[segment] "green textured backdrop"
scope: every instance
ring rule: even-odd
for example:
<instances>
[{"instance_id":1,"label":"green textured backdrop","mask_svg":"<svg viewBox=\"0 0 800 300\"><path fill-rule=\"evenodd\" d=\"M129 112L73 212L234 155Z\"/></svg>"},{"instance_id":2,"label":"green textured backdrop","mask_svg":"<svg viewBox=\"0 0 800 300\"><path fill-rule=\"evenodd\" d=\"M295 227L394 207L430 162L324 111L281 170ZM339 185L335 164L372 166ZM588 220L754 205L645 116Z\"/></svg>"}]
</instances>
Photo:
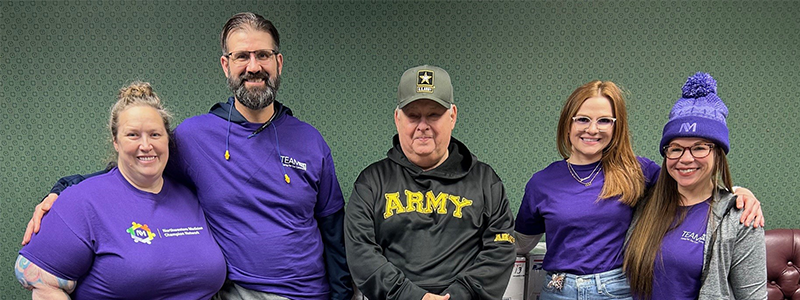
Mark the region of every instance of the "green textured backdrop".
<instances>
[{"instance_id":1,"label":"green textured backdrop","mask_svg":"<svg viewBox=\"0 0 800 300\"><path fill-rule=\"evenodd\" d=\"M384 156L395 130L392 119L397 80L406 68L425 63L441 66L452 74L460 116L454 135L466 143L479 158L493 166L504 181L515 212L530 174L559 158L555 145L555 127L561 105L574 88L592 79L612 80L629 90L629 112L636 153L661 161L656 149L662 127L686 77L697 71L708 71L719 81L719 95L730 108L731 160L735 183L752 189L763 203L768 228L798 227L798 155L790 144L795 138L798 119L800 68L800 1L667 1L663 2L599 1L478 1L458 2L308 1L244 2L134 1L118 2L50 1L38 2L4 1L0 3L2 23L0 42L1 102L0 181L0 271L0 299L22 299L30 296L14 282L12 267L25 224L33 208L57 178L67 174L91 172L102 168L110 149L104 124L118 88L133 80L150 81L179 119L206 112L212 104L229 96L219 62L218 34L227 18L239 11L256 11L274 22L281 33L285 65L279 99L293 109L299 118L317 127L331 146L344 196L348 197L358 171Z\"/></svg>"}]
</instances>

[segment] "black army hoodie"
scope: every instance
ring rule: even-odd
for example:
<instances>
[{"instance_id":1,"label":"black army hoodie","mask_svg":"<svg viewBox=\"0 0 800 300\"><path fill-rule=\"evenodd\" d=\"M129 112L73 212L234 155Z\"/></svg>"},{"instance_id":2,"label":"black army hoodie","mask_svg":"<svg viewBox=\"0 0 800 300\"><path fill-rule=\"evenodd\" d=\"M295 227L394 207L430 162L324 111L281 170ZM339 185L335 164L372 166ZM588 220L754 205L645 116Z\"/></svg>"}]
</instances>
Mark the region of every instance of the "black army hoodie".
<instances>
[{"instance_id":1,"label":"black army hoodie","mask_svg":"<svg viewBox=\"0 0 800 300\"><path fill-rule=\"evenodd\" d=\"M386 158L367 167L358 177L346 209L345 232L347 259L355 282L363 294L371 300L388 299L421 299L426 292L442 295L449 293L452 299L501 299L508 282L515 258L515 248L513 242L513 218L502 182L490 166L477 160L461 142L452 137L448 148L450 156L439 167L425 171L408 160L401 149L397 135Z\"/></svg>"}]
</instances>

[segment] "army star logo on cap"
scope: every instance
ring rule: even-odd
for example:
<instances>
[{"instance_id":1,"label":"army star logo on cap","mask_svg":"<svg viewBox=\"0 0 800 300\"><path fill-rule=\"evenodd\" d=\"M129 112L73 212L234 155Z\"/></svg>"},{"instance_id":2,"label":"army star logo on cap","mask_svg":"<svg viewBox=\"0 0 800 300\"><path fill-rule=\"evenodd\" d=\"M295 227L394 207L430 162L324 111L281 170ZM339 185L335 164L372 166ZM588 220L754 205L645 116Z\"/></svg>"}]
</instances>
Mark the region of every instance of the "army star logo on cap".
<instances>
[{"instance_id":1,"label":"army star logo on cap","mask_svg":"<svg viewBox=\"0 0 800 300\"><path fill-rule=\"evenodd\" d=\"M416 93L433 93L433 89L435 88L434 83L434 72L430 70L419 70L418 73L417 88Z\"/></svg>"}]
</instances>

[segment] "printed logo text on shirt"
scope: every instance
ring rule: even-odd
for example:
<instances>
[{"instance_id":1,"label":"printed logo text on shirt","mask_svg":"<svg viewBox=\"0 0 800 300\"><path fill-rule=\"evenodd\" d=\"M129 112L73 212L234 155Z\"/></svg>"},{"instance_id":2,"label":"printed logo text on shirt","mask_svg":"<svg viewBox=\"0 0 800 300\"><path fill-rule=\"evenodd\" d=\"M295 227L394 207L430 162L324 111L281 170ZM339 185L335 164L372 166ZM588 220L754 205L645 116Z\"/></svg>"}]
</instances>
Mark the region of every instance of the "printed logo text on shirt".
<instances>
[{"instance_id":1,"label":"printed logo text on shirt","mask_svg":"<svg viewBox=\"0 0 800 300\"><path fill-rule=\"evenodd\" d=\"M302 170L305 171L307 170L307 166L306 163L302 162L288 156L281 156L281 162L284 166Z\"/></svg>"},{"instance_id":2,"label":"printed logo text on shirt","mask_svg":"<svg viewBox=\"0 0 800 300\"><path fill-rule=\"evenodd\" d=\"M682 235L681 236L681 240L689 241L690 242L696 244L704 244L706 240L706 234L700 235L699 234L688 231L683 231Z\"/></svg>"}]
</instances>

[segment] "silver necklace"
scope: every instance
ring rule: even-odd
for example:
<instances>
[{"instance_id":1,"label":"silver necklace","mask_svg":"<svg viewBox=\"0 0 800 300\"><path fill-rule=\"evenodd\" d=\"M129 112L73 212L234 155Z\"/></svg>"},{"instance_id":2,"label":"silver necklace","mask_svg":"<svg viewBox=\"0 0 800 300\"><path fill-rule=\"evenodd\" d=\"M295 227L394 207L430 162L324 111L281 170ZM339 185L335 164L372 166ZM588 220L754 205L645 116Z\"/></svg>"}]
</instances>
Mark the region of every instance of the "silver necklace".
<instances>
[{"instance_id":1,"label":"silver necklace","mask_svg":"<svg viewBox=\"0 0 800 300\"><path fill-rule=\"evenodd\" d=\"M573 178L580 183L587 187L590 186L602 169L600 161L597 165L587 177L581 178L573 167L572 164L566 161L570 173Z\"/></svg>"}]
</instances>

